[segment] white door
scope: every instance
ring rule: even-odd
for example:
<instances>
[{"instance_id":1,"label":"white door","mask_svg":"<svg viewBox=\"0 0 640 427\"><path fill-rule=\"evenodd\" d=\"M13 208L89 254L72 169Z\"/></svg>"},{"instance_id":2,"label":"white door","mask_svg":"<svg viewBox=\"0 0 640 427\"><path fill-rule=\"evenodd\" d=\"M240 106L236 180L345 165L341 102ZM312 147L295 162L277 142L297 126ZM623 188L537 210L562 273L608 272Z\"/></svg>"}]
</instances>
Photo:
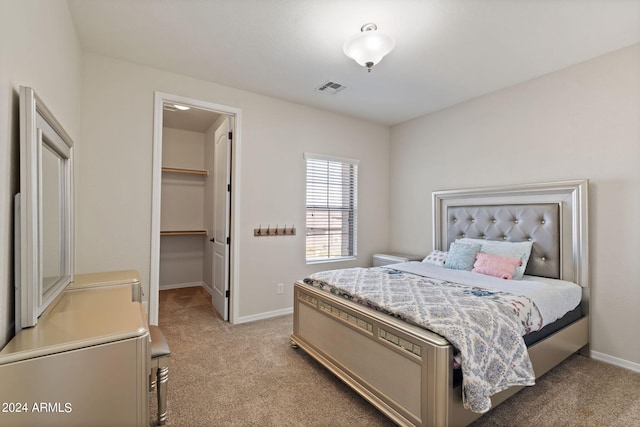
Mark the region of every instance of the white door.
<instances>
[{"instance_id":1,"label":"white door","mask_svg":"<svg viewBox=\"0 0 640 427\"><path fill-rule=\"evenodd\" d=\"M230 121L228 117L218 128L215 132L214 163L214 218L213 237L211 241L213 245L213 291L212 302L215 308L225 321L229 319L229 261L230 239L230 172L231 156Z\"/></svg>"}]
</instances>

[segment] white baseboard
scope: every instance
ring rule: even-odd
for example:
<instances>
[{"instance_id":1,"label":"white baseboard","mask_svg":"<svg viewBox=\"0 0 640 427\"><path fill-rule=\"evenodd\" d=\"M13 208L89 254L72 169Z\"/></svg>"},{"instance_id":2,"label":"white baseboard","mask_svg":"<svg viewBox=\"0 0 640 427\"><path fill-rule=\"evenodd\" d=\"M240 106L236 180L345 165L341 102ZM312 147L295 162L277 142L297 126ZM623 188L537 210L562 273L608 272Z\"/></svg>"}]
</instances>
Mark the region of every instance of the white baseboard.
<instances>
[{"instance_id":1,"label":"white baseboard","mask_svg":"<svg viewBox=\"0 0 640 427\"><path fill-rule=\"evenodd\" d=\"M590 351L590 357L597 360L617 366L631 370L631 371L640 372L640 364L623 359L612 356L602 353L594 351Z\"/></svg>"},{"instance_id":2,"label":"white baseboard","mask_svg":"<svg viewBox=\"0 0 640 427\"><path fill-rule=\"evenodd\" d=\"M163 290L176 289L183 288L200 286L208 290L208 289L203 282L191 282L189 283L167 284L159 286L159 290Z\"/></svg>"},{"instance_id":3,"label":"white baseboard","mask_svg":"<svg viewBox=\"0 0 640 427\"><path fill-rule=\"evenodd\" d=\"M202 288L211 296L213 296L213 290L208 287L205 283L202 283Z\"/></svg>"},{"instance_id":4,"label":"white baseboard","mask_svg":"<svg viewBox=\"0 0 640 427\"><path fill-rule=\"evenodd\" d=\"M233 323L237 324L246 323L280 316L284 315L293 314L293 307L289 308L267 312L254 315L240 317L235 320L237 321Z\"/></svg>"}]
</instances>

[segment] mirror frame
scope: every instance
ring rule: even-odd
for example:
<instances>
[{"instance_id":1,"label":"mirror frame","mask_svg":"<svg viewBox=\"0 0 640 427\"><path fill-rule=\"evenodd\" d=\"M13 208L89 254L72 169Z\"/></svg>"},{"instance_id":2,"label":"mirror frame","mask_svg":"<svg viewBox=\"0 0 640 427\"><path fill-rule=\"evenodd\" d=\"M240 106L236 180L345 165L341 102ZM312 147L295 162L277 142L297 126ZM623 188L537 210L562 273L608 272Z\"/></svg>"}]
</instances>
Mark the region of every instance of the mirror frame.
<instances>
[{"instance_id":1,"label":"mirror frame","mask_svg":"<svg viewBox=\"0 0 640 427\"><path fill-rule=\"evenodd\" d=\"M58 121L32 88L20 86L20 192L16 197L16 262L15 329L16 333L27 327L36 326L38 318L73 279L74 267L74 241L73 141ZM43 289L43 262L46 256L43 245L43 217L44 219L42 160L43 152L48 148L61 160L59 198L60 219L59 224L59 244L55 245L60 252L59 274L48 289Z\"/></svg>"}]
</instances>

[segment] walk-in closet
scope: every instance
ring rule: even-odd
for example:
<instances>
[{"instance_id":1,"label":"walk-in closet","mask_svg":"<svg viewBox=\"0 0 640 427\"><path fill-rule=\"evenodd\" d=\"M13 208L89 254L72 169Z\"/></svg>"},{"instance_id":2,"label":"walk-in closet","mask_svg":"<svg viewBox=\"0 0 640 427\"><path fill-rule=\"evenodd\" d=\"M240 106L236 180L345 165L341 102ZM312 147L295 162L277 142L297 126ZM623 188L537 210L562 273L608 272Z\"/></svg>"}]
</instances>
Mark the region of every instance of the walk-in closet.
<instances>
[{"instance_id":1,"label":"walk-in closet","mask_svg":"<svg viewBox=\"0 0 640 427\"><path fill-rule=\"evenodd\" d=\"M226 245L228 225L228 203L228 162L231 135L228 116L217 112L165 102L163 114L162 139L162 168L161 191L159 290L196 286L201 286L214 296L216 292L216 269L225 271L226 255L216 256L216 244Z\"/></svg>"}]
</instances>

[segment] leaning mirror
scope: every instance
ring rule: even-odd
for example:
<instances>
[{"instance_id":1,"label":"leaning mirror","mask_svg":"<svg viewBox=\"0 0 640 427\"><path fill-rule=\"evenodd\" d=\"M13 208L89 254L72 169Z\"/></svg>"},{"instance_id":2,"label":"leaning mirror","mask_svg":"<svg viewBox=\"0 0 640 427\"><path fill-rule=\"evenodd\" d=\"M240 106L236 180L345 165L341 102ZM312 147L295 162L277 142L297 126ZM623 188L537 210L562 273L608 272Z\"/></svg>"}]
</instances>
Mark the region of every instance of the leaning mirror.
<instances>
[{"instance_id":1,"label":"leaning mirror","mask_svg":"<svg viewBox=\"0 0 640 427\"><path fill-rule=\"evenodd\" d=\"M73 279L73 219L72 162L73 142L67 133L31 87L20 87L20 192L16 197L16 333L23 328L36 325L38 318Z\"/></svg>"}]
</instances>

